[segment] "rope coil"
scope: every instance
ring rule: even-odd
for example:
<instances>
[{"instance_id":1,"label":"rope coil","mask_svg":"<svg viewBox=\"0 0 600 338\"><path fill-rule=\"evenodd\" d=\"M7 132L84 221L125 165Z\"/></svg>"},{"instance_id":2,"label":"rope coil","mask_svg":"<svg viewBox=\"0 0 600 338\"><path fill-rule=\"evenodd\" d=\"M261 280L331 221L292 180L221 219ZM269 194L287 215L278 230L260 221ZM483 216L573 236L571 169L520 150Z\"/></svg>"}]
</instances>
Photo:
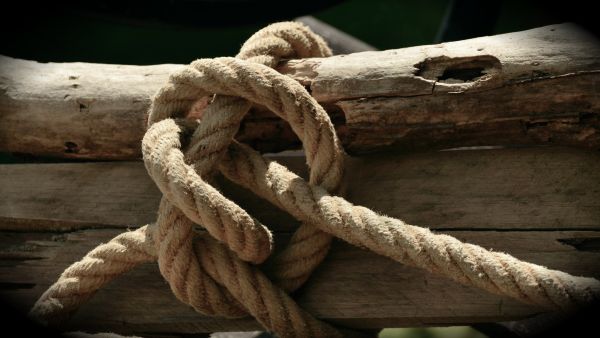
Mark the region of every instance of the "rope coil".
<instances>
[{"instance_id":1,"label":"rope coil","mask_svg":"<svg viewBox=\"0 0 600 338\"><path fill-rule=\"evenodd\" d=\"M351 335L317 319L299 307L288 294L302 285L327 254L333 236L406 264L448 277L456 281L547 308L567 310L600 298L600 282L592 278L578 277L522 261L503 253L488 251L476 245L463 243L448 235L435 234L427 229L407 224L400 220L380 215L366 208L354 205L335 195L339 188L343 172L343 150L327 113L299 83L273 70L282 58L328 57L330 52L324 41L300 23L277 23L262 29L245 42L236 58L199 59L171 76L168 83L155 96L149 111L148 128L141 144L146 169L163 194L156 222L123 234L96 248L66 270L55 284L42 295L30 312L31 316L46 324L62 322L96 291L113 278L143 262L157 260L161 273L177 298L202 314L229 317L251 315L267 329L282 337L338 337ZM267 160L257 152L233 139L243 118L253 104L262 104L288 122L303 143L310 172L308 183L275 162ZM257 266L271 255L273 240L269 229L224 196L209 183L212 172L217 169L230 180L253 191L303 222L285 249L275 259L268 278ZM184 120L185 115L197 100L217 94L204 111L201 122ZM194 223L206 228L206 234L194 235Z\"/></svg>"}]
</instances>

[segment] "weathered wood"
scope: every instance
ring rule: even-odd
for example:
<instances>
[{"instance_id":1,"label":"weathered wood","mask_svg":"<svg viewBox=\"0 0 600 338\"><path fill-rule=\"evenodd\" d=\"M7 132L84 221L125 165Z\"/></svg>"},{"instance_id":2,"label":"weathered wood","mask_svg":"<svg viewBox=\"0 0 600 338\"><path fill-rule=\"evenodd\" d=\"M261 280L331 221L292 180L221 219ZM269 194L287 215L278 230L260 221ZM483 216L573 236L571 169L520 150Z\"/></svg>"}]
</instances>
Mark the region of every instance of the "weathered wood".
<instances>
[{"instance_id":1,"label":"weathered wood","mask_svg":"<svg viewBox=\"0 0 600 338\"><path fill-rule=\"evenodd\" d=\"M567 148L535 147L531 148L445 151L410 154L377 154L349 159L344 183L346 196L350 200L411 223L432 228L493 250L504 251L522 259L579 275L600 277L600 189L600 153ZM82 257L88 250L123 231L154 220L160 195L140 162L18 164L0 165L0 184L3 194L0 210L0 296L25 311L68 265ZM366 328L430 325L455 325L526 318L543 310L453 282L407 266L336 240L330 255L307 284L295 296L302 306L321 318L349 327ZM110 283L77 313L70 323L70 329L127 333L185 333L256 329L260 327L251 319L227 320L204 317L176 301L154 264L146 264ZM221 179L222 191L274 230L277 251L285 244L297 224L292 218L242 189ZM306 177L303 155L289 154L273 156L281 163Z\"/></svg>"},{"instance_id":2,"label":"weathered wood","mask_svg":"<svg viewBox=\"0 0 600 338\"><path fill-rule=\"evenodd\" d=\"M351 201L413 224L439 229L591 229L600 230L600 153L566 148L537 148L448 151L413 154L377 154L355 158L348 158L344 180L345 196ZM108 226L129 227L153 221L157 211L160 194L140 162L95 163L13 164L0 166L0 185L3 197L0 201L0 216L4 229L26 231L55 229L60 230ZM298 224L291 217L245 190L221 179L223 192L275 231L291 231ZM306 176L305 157L280 155L273 158L302 176Z\"/></svg>"},{"instance_id":3,"label":"weathered wood","mask_svg":"<svg viewBox=\"0 0 600 338\"><path fill-rule=\"evenodd\" d=\"M434 326L508 320L525 317L541 312L537 308L461 285L414 268L410 268L367 251L336 241L328 258L318 269L308 283L295 297L303 307L321 318L343 325L360 328L373 328L428 325ZM203 317L177 301L162 278L155 264L145 264L111 282L77 313L69 324L71 328L89 331L114 331L122 333L174 332L183 333L238 330L253 330L259 327L252 319L228 320ZM0 232L0 296L25 311L50 284L55 281L64 268L98 244L119 233L122 229L90 229L57 234ZM463 240L496 250L510 253L519 258L575 274L600 277L598 243L600 239L600 231L444 231ZM596 247L585 249L567 244L586 241L595 243ZM277 244L286 236L276 237Z\"/></svg>"},{"instance_id":4,"label":"weathered wood","mask_svg":"<svg viewBox=\"0 0 600 338\"><path fill-rule=\"evenodd\" d=\"M526 144L559 144L600 149L600 96L597 91L600 78L600 45L594 37L567 23L514 33L435 45L374 52L366 52L321 59L290 60L281 64L278 69L306 85L317 100L323 104L332 116L345 148L351 153L362 153L391 148L444 148L469 145ZM140 141L144 131L145 113L151 96L180 65L131 66L76 63L62 64L52 63L46 64L0 57L0 151L78 158L119 159L140 158ZM237 137L263 151L276 151L300 146L287 124L258 106L245 120Z\"/></svg>"}]
</instances>

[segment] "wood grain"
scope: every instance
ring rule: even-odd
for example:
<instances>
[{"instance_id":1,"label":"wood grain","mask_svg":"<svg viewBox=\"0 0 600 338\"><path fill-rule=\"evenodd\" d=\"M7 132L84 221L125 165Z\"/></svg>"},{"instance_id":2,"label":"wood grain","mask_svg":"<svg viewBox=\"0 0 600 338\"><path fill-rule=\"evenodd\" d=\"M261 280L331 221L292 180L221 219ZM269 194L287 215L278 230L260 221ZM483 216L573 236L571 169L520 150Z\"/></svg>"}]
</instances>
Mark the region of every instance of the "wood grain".
<instances>
[{"instance_id":1,"label":"wood grain","mask_svg":"<svg viewBox=\"0 0 600 338\"><path fill-rule=\"evenodd\" d=\"M427 152L415 154L390 153L348 158L344 180L345 196L352 202L404 220L409 223L437 229L600 229L600 153L575 149L538 147L531 148ZM94 163L14 164L0 166L0 185L3 197L0 201L0 219L5 230L28 231L56 229L61 230L96 227L131 227L151 222L155 219L160 193L148 176L141 162L102 162ZM288 215L247 191L221 179L222 191L275 231L291 231L298 223ZM301 156L275 155L271 157L306 178L305 158Z\"/></svg>"},{"instance_id":2,"label":"wood grain","mask_svg":"<svg viewBox=\"0 0 600 338\"><path fill-rule=\"evenodd\" d=\"M346 244L336 241L329 256L295 297L303 307L319 317L338 324L359 328L373 328L428 325L434 326L508 320L527 317L540 312L537 308L461 285ZM89 332L110 330L121 333L185 333L242 330L253 330L260 327L251 319L227 320L202 316L177 301L162 278L155 264L145 264L118 278L97 293L89 303L85 304L69 323L71 329L81 329ZM122 229L87 229L58 234L0 232L0 296L18 307L20 311L26 311L46 288L57 279L63 269L100 243L123 231ZM579 275L600 277L598 244L600 240L600 231L444 231L460 239L499 251L505 251L522 259ZM578 249L572 244L586 242L596 245ZM277 235L276 242L280 245L287 235Z\"/></svg>"},{"instance_id":3,"label":"wood grain","mask_svg":"<svg viewBox=\"0 0 600 338\"><path fill-rule=\"evenodd\" d=\"M393 148L442 148L477 145L536 144L569 145L600 149L600 97L597 93L600 80L600 44L593 36L570 24L548 26L526 31L441 44L384 51L365 52L317 59L290 60L279 65L278 70L304 84L331 115L346 150L353 155ZM140 143L145 127L145 116L151 95L166 82L169 74L183 66L179 65L134 66L76 63L40 63L0 56L0 151L59 157L95 159L134 159L140 157ZM300 147L299 141L284 122L263 108L257 106L242 123L238 138L262 151L270 152Z\"/></svg>"},{"instance_id":4,"label":"wood grain","mask_svg":"<svg viewBox=\"0 0 600 338\"><path fill-rule=\"evenodd\" d=\"M343 188L349 200L417 225L429 227L486 248L509 253L521 259L579 275L600 277L600 170L600 152L569 148L535 147L531 148L437 151L418 153L388 153L348 158ZM160 195L147 175L141 162L89 162L85 163L18 164L0 165L0 185L3 195L0 204L0 297L25 312L68 265L79 259L89 250L123 231L154 220ZM319 317L341 325L359 328L456 325L527 318L543 310L456 283L401 264L336 240L331 253L304 288L294 295L301 305ZM146 264L118 278L101 291L75 315L68 328L89 331L111 331L144 335L259 329L253 319L226 320L201 316L175 299L154 264ZM281 211L221 178L221 190L271 228L275 234L276 251L284 245L298 223ZM305 177L305 158L296 152L270 156Z\"/></svg>"}]
</instances>

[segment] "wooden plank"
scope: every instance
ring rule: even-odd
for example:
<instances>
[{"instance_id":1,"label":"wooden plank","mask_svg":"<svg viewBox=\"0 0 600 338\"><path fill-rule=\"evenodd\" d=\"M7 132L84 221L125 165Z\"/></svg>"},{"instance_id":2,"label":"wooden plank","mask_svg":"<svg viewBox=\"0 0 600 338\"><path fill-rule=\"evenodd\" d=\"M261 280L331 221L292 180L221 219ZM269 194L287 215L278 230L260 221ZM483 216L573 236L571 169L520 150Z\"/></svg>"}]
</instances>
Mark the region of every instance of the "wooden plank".
<instances>
[{"instance_id":1,"label":"wooden plank","mask_svg":"<svg viewBox=\"0 0 600 338\"><path fill-rule=\"evenodd\" d=\"M101 162L95 163L13 164L0 166L0 185L5 196L0 203L0 218L12 229L26 231L38 228L61 230L79 228L115 226L121 227L138 226L154 220L161 193L151 180L141 162Z\"/></svg>"},{"instance_id":2,"label":"wooden plank","mask_svg":"<svg viewBox=\"0 0 600 338\"><path fill-rule=\"evenodd\" d=\"M397 147L447 148L463 145L532 144L554 144L573 145L596 149L600 148L600 96L596 94L600 77L600 45L594 37L569 24L543 27L527 31L441 44L384 51L365 52L319 59L291 60L280 64L278 70L303 83L331 114L345 148L351 153L362 153ZM180 65L134 66L75 63L40 63L0 56L0 151L75 158L116 159L140 158L140 142L145 126L145 114L152 95ZM238 135L239 139L267 152L299 147L298 141L286 123L258 106L246 119Z\"/></svg>"},{"instance_id":3,"label":"wooden plank","mask_svg":"<svg viewBox=\"0 0 600 338\"><path fill-rule=\"evenodd\" d=\"M429 325L433 326L509 320L526 317L540 312L540 309L459 284L398 263L344 243L336 241L329 256L295 297L303 307L319 317L340 324L358 328L372 328ZM176 300L159 274L156 264L146 264L116 279L99 292L70 321L70 329L80 329L88 331L114 331L122 333L185 333L257 329L258 325L251 319L228 320L203 317ZM26 311L40 294L59 276L63 269L96 245L119 233L123 229L88 229L56 234L43 232L33 233L0 232L0 295L14 304L22 311ZM519 258L578 275L600 277L599 231L444 231L463 240L496 250L508 252ZM280 245L287 235L278 235L275 242Z\"/></svg>"},{"instance_id":4,"label":"wooden plank","mask_svg":"<svg viewBox=\"0 0 600 338\"><path fill-rule=\"evenodd\" d=\"M345 196L352 202L404 220L408 223L443 229L600 229L600 157L600 153L564 148L543 148L530 148L450 151L390 155L380 154L347 159L344 182ZM21 231L46 230L60 230L95 227L130 227L154 221L160 194L148 176L142 162L90 163L18 164L0 165L0 186L4 195L0 202L0 218L5 229ZM298 224L293 218L247 191L224 180L220 180L223 192L275 231L290 231ZM280 155L273 158L302 176L306 177L305 157Z\"/></svg>"},{"instance_id":5,"label":"wooden plank","mask_svg":"<svg viewBox=\"0 0 600 338\"><path fill-rule=\"evenodd\" d=\"M348 158L344 180L345 196L351 201L391 216L401 218L409 223L439 229L600 229L600 168L600 153L566 148L540 148L529 148L448 151L413 154L379 154ZM0 204L0 219L5 230L27 231L44 230L63 230L96 227L129 227L151 222L155 219L160 194L140 162L100 162L93 163L14 164L0 166L0 184L3 194ZM288 215L243 189L222 179L221 183L223 192L275 231L291 231L298 223ZM276 160L306 178L305 157L289 155L273 155Z\"/></svg>"},{"instance_id":6,"label":"wooden plank","mask_svg":"<svg viewBox=\"0 0 600 338\"><path fill-rule=\"evenodd\" d=\"M348 165L348 177L344 180L348 185L348 199L353 202L404 220L409 223L439 229L599 229L600 223L600 165L600 156L598 152L582 151L566 148L520 148L431 152L400 156L385 154L358 157Z\"/></svg>"}]
</instances>

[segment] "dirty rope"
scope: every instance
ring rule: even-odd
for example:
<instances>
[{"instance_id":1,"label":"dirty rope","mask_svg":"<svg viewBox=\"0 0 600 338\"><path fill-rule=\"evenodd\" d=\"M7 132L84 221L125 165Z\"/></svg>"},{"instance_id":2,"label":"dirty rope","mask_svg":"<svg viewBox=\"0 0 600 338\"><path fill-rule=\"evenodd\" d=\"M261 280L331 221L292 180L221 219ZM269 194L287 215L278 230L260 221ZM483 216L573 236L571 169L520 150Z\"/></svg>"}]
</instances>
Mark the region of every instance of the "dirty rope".
<instances>
[{"instance_id":1,"label":"dirty rope","mask_svg":"<svg viewBox=\"0 0 600 338\"><path fill-rule=\"evenodd\" d=\"M157 260L161 273L177 298L203 314L233 318L250 314L268 330L282 337L339 337L350 334L319 320L298 306L288 294L302 285L327 254L333 236L391 258L399 262L445 276L461 283L551 309L567 310L592 301L600 296L600 282L592 278L578 277L519 260L507 254L492 251L385 216L335 196L343 173L343 151L328 115L301 84L273 69L282 59L330 56L330 51L322 39L299 23L277 23L260 30L245 43L236 58L199 59L171 76L168 83L155 95L149 112L148 129L142 141L143 159L148 172L163 194L156 222L118 236L107 243L100 245L64 271L57 282L42 295L30 312L31 316L48 325L60 324L100 288L116 276L142 263ZM303 143L310 172L308 183L274 161L270 161L249 147L233 140L242 119L253 104L261 104L287 121ZM212 174L216 169L233 182L249 189L303 222L285 249L274 258L267 275L257 266L270 256L273 242L270 230L212 186ZM212 102L205 108L201 121L191 121L184 118L198 100L214 95ZM203 227L202 231L194 230L195 223Z\"/></svg>"}]
</instances>

